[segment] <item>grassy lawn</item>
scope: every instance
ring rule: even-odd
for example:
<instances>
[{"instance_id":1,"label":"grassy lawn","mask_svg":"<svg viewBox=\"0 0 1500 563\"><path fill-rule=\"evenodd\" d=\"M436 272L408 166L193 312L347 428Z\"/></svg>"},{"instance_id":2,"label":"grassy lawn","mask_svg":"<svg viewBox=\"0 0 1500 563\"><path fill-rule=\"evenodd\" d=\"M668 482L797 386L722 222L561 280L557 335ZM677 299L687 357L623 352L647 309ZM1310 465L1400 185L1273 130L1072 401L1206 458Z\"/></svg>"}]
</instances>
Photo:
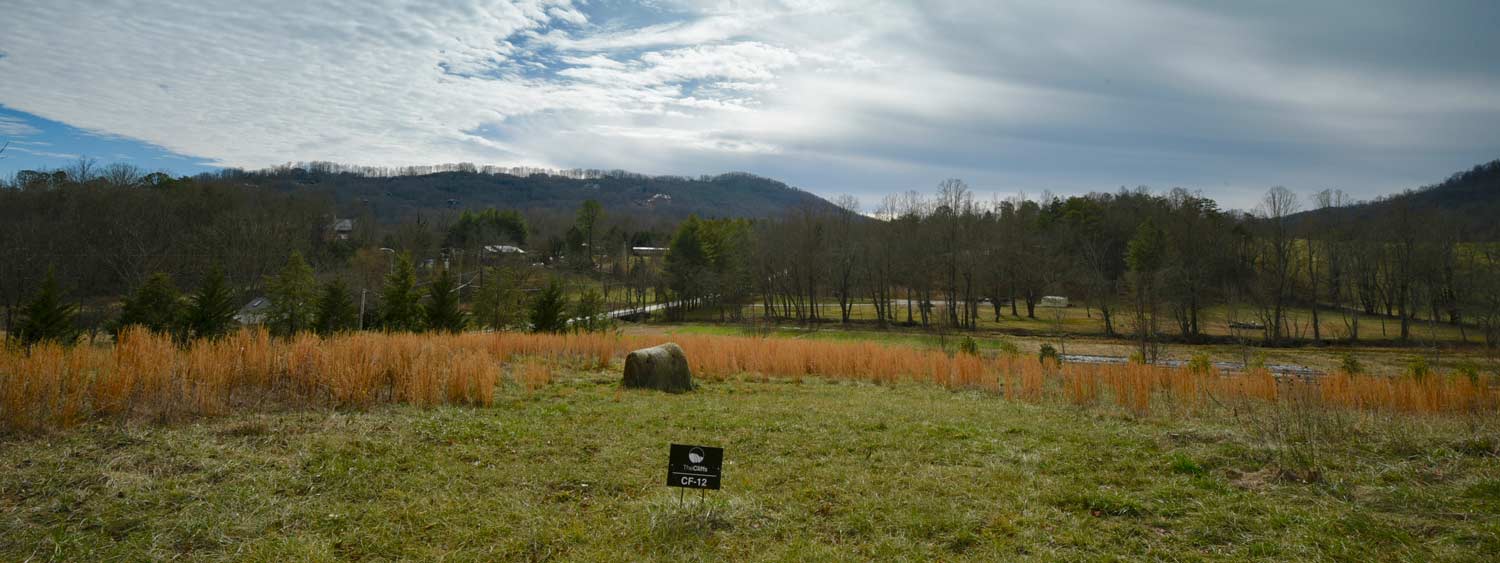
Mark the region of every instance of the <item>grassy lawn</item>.
<instances>
[{"instance_id":1,"label":"grassy lawn","mask_svg":"<svg viewBox=\"0 0 1500 563\"><path fill-rule=\"evenodd\" d=\"M1287 448L1260 424L1271 412L1191 419L1131 419L1108 410L1006 402L994 396L915 385L892 387L855 383L727 381L681 396L616 390L617 373L575 373L531 396L508 384L493 408L380 408L367 412L268 412L174 424L99 424L50 435L0 442L0 560L118 560L171 559L279 561L360 560L788 560L1332 560L1481 561L1500 553L1500 470L1494 421L1317 414L1323 433L1313 448L1322 477L1311 484L1286 480L1273 469ZM725 490L679 504L677 491L663 486L667 445L672 442L725 446Z\"/></svg>"}]
</instances>

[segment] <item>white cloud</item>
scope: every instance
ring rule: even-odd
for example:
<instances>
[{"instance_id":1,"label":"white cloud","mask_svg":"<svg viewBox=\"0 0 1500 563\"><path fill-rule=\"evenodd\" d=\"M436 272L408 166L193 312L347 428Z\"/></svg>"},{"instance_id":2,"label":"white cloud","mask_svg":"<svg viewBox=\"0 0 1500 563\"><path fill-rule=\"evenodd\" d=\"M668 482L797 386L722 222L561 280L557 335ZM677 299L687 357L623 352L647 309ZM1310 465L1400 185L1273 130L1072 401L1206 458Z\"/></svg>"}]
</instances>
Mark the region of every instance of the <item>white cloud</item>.
<instances>
[{"instance_id":1,"label":"white cloud","mask_svg":"<svg viewBox=\"0 0 1500 563\"><path fill-rule=\"evenodd\" d=\"M633 23L593 20L590 4L571 0L334 1L161 0L145 3L72 0L10 0L0 27L0 104L92 131L135 138L224 165L258 167L297 159L389 164L467 161L692 174L747 168L830 193L853 192L872 202L879 192L923 186L956 173L997 191L1109 189L1122 184L1229 186L1317 183L1340 179L1329 166L1370 168L1346 181L1406 182L1391 171L1395 152L1421 177L1440 177L1498 145L1492 132L1500 116L1500 76L1431 58L1399 66L1388 53L1365 56L1408 16L1375 4L1361 10L1373 31L1350 30L1352 45L1326 45L1319 14L1228 13L1259 8L1150 1L1045 3L962 0L914 3L885 0L790 0L658 1ZM1430 45L1473 40L1440 32L1416 36Z\"/></svg>"},{"instance_id":2,"label":"white cloud","mask_svg":"<svg viewBox=\"0 0 1500 563\"><path fill-rule=\"evenodd\" d=\"M0 115L0 135L8 136L27 136L39 134L40 130L21 119L14 117Z\"/></svg>"}]
</instances>

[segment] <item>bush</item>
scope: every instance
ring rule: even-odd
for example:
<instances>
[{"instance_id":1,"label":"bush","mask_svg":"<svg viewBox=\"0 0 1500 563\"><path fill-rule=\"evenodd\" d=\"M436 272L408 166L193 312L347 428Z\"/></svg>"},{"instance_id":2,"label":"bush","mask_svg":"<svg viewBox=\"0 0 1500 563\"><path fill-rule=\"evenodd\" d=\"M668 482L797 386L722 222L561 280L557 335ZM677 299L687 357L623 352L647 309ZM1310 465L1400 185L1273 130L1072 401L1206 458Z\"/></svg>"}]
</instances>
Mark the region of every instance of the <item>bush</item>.
<instances>
[{"instance_id":1,"label":"bush","mask_svg":"<svg viewBox=\"0 0 1500 563\"><path fill-rule=\"evenodd\" d=\"M1425 356L1414 356L1407 359L1406 367L1406 375L1418 379L1424 378L1431 374L1431 369Z\"/></svg>"},{"instance_id":2,"label":"bush","mask_svg":"<svg viewBox=\"0 0 1500 563\"><path fill-rule=\"evenodd\" d=\"M1213 362L1207 354L1203 353L1196 353L1190 359L1187 366L1189 370L1194 373L1205 374L1209 373L1213 368Z\"/></svg>"},{"instance_id":3,"label":"bush","mask_svg":"<svg viewBox=\"0 0 1500 563\"><path fill-rule=\"evenodd\" d=\"M979 356L979 347L977 342L971 336L965 336L959 343L958 348L961 353L975 356Z\"/></svg>"},{"instance_id":4,"label":"bush","mask_svg":"<svg viewBox=\"0 0 1500 563\"><path fill-rule=\"evenodd\" d=\"M1471 359L1464 359L1455 364L1454 372L1467 378L1472 382L1477 384L1480 380L1481 368L1479 364Z\"/></svg>"},{"instance_id":5,"label":"bush","mask_svg":"<svg viewBox=\"0 0 1500 563\"><path fill-rule=\"evenodd\" d=\"M1039 353L1039 361L1045 363L1049 361L1060 364L1061 360L1057 349L1050 344L1045 343L1040 346Z\"/></svg>"},{"instance_id":6,"label":"bush","mask_svg":"<svg viewBox=\"0 0 1500 563\"><path fill-rule=\"evenodd\" d=\"M1021 352L1019 347L1014 342L1003 338L1001 338L996 341L998 350L1003 354L1012 356L1019 355Z\"/></svg>"},{"instance_id":7,"label":"bush","mask_svg":"<svg viewBox=\"0 0 1500 563\"><path fill-rule=\"evenodd\" d=\"M1340 371L1350 375L1358 375L1364 372L1361 362L1352 354L1346 352L1341 355Z\"/></svg>"}]
</instances>

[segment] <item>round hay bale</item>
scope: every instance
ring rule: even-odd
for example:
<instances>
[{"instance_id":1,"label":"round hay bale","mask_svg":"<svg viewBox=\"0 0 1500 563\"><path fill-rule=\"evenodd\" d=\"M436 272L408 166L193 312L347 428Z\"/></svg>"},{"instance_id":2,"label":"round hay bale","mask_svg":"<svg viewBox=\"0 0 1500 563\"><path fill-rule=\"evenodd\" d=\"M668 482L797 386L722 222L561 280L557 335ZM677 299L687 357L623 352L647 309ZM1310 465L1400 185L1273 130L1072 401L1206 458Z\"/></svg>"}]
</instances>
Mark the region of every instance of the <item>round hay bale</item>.
<instances>
[{"instance_id":1,"label":"round hay bale","mask_svg":"<svg viewBox=\"0 0 1500 563\"><path fill-rule=\"evenodd\" d=\"M622 385L627 388L637 388L654 389L674 393L690 391L693 387L692 376L686 357L682 349L674 343L666 343L661 345L634 351L626 356Z\"/></svg>"}]
</instances>

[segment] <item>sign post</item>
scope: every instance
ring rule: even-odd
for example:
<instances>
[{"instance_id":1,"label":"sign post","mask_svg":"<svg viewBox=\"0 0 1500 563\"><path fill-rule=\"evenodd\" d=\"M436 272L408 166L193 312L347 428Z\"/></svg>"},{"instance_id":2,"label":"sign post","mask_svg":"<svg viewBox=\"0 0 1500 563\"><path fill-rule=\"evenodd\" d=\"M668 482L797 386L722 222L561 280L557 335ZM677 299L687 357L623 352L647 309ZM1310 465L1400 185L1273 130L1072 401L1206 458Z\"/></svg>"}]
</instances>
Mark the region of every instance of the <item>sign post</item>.
<instances>
[{"instance_id":1,"label":"sign post","mask_svg":"<svg viewBox=\"0 0 1500 563\"><path fill-rule=\"evenodd\" d=\"M716 447L670 444L667 483L668 487L690 488L702 490L720 490L723 455L723 449Z\"/></svg>"}]
</instances>

